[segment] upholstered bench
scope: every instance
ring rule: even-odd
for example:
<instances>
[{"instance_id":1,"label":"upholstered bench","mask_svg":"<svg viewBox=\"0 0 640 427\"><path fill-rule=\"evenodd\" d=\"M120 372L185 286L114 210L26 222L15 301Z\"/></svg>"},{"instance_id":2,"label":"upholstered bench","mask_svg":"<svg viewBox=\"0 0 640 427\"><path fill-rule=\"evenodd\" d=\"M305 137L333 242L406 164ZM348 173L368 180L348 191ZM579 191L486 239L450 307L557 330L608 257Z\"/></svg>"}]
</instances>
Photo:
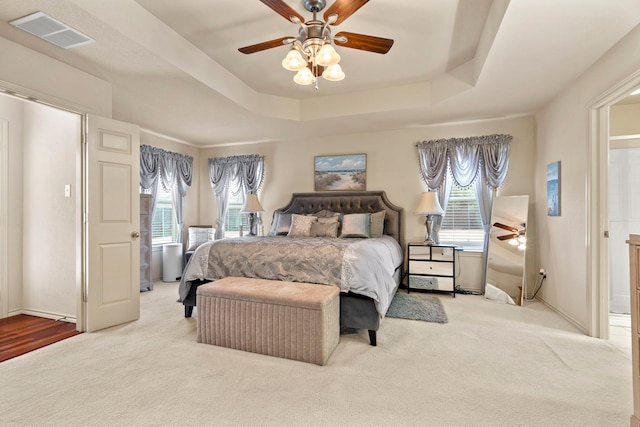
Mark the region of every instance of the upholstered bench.
<instances>
[{"instance_id":1,"label":"upholstered bench","mask_svg":"<svg viewBox=\"0 0 640 427\"><path fill-rule=\"evenodd\" d=\"M339 288L331 286L250 278L228 277L198 287L196 296L197 300L197 341L199 342L322 365L326 363L338 343L340 329Z\"/></svg>"}]
</instances>

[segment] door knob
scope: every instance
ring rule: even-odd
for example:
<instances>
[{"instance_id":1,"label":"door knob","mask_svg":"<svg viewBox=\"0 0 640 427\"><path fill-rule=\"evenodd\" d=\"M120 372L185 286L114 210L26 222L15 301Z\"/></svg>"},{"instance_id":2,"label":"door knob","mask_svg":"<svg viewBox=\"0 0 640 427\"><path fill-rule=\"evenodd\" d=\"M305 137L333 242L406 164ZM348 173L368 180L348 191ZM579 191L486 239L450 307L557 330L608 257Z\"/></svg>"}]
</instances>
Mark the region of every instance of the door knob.
<instances>
[{"instance_id":1,"label":"door knob","mask_svg":"<svg viewBox=\"0 0 640 427\"><path fill-rule=\"evenodd\" d=\"M132 238L134 238L135 239L140 237L140 233L136 231L135 231L131 233Z\"/></svg>"}]
</instances>

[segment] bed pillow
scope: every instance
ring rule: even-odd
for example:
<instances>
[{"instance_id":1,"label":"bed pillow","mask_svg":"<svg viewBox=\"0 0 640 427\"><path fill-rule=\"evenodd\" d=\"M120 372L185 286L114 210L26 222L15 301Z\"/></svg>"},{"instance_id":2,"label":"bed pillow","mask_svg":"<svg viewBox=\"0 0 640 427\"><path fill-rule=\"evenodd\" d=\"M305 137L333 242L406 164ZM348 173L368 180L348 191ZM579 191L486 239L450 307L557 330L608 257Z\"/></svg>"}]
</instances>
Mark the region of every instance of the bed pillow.
<instances>
[{"instance_id":1,"label":"bed pillow","mask_svg":"<svg viewBox=\"0 0 640 427\"><path fill-rule=\"evenodd\" d=\"M274 235L287 235L291 226L292 218L292 214L285 214L278 212L277 217L278 218L274 218L274 222L276 222L276 226Z\"/></svg>"},{"instance_id":2,"label":"bed pillow","mask_svg":"<svg viewBox=\"0 0 640 427\"><path fill-rule=\"evenodd\" d=\"M339 217L340 215L340 213L327 210L322 210L313 214L312 215L317 217L320 218L324 218Z\"/></svg>"},{"instance_id":3,"label":"bed pillow","mask_svg":"<svg viewBox=\"0 0 640 427\"><path fill-rule=\"evenodd\" d=\"M313 222L311 226L311 237L332 237L334 238L338 236L339 220L338 216L326 218L326 217L321 218L317 218L317 221Z\"/></svg>"},{"instance_id":4,"label":"bed pillow","mask_svg":"<svg viewBox=\"0 0 640 427\"><path fill-rule=\"evenodd\" d=\"M287 236L292 237L310 237L312 224L317 221L318 218L311 216L292 214L291 217L291 225L289 230Z\"/></svg>"},{"instance_id":5,"label":"bed pillow","mask_svg":"<svg viewBox=\"0 0 640 427\"><path fill-rule=\"evenodd\" d=\"M188 228L188 247L187 251L193 251L199 246L209 241L214 240L215 229L211 227L196 227L192 226Z\"/></svg>"},{"instance_id":6,"label":"bed pillow","mask_svg":"<svg viewBox=\"0 0 640 427\"><path fill-rule=\"evenodd\" d=\"M357 214L345 214L342 219L342 228L340 237L347 238L355 237L366 238L371 237L370 231L371 219L371 213L359 213Z\"/></svg>"},{"instance_id":7,"label":"bed pillow","mask_svg":"<svg viewBox=\"0 0 640 427\"><path fill-rule=\"evenodd\" d=\"M384 222L386 211L380 211L371 214L371 218L370 231L371 237L382 237L384 233Z\"/></svg>"}]
</instances>

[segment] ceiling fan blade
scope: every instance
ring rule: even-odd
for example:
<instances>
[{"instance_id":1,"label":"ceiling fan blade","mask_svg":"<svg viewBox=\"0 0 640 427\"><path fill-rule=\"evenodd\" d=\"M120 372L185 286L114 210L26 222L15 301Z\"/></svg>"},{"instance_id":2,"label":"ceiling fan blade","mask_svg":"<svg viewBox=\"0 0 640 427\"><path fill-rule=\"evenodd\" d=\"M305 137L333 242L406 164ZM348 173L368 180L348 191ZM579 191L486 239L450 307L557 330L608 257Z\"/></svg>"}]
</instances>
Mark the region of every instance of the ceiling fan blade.
<instances>
[{"instance_id":1,"label":"ceiling fan blade","mask_svg":"<svg viewBox=\"0 0 640 427\"><path fill-rule=\"evenodd\" d=\"M289 21L296 23L295 21L290 18L294 17L298 18L300 22L305 22L305 18L288 5L282 0L259 0L266 5L274 11Z\"/></svg>"},{"instance_id":2,"label":"ceiling fan blade","mask_svg":"<svg viewBox=\"0 0 640 427\"><path fill-rule=\"evenodd\" d=\"M381 54L385 54L389 51L395 40L383 38L359 34L347 32L341 32L335 35L334 40L335 44L340 46L372 52ZM346 37L346 41L340 39Z\"/></svg>"},{"instance_id":3,"label":"ceiling fan blade","mask_svg":"<svg viewBox=\"0 0 640 427\"><path fill-rule=\"evenodd\" d=\"M493 224L493 226L516 233L518 232L518 229L514 227L513 227L500 223L497 222Z\"/></svg>"},{"instance_id":4,"label":"ceiling fan blade","mask_svg":"<svg viewBox=\"0 0 640 427\"><path fill-rule=\"evenodd\" d=\"M244 47L238 49L241 53L248 54L254 53L276 47L282 46L295 40L291 37L283 37L281 38L272 40Z\"/></svg>"},{"instance_id":5,"label":"ceiling fan blade","mask_svg":"<svg viewBox=\"0 0 640 427\"><path fill-rule=\"evenodd\" d=\"M506 240L510 240L518 237L518 235L512 234L507 234L509 235L497 236L497 239L502 241Z\"/></svg>"},{"instance_id":6,"label":"ceiling fan blade","mask_svg":"<svg viewBox=\"0 0 640 427\"><path fill-rule=\"evenodd\" d=\"M370 0L336 0L325 12L323 16L326 22L329 16L333 14L337 14L337 19L332 25L338 25L345 20L354 13L365 4Z\"/></svg>"}]
</instances>

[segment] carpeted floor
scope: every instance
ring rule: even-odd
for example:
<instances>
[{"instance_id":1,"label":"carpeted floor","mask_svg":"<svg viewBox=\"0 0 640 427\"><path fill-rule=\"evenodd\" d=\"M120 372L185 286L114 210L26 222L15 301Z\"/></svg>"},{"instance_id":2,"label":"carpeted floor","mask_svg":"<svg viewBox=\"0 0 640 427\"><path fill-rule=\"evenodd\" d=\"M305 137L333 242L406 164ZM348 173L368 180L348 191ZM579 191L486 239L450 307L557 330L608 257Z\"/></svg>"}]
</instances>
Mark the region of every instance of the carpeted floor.
<instances>
[{"instance_id":1,"label":"carpeted floor","mask_svg":"<svg viewBox=\"0 0 640 427\"><path fill-rule=\"evenodd\" d=\"M435 296L415 292L411 294L401 290L396 293L386 315L388 317L416 320L439 323L447 323L447 317L443 306L439 298Z\"/></svg>"},{"instance_id":2,"label":"carpeted floor","mask_svg":"<svg viewBox=\"0 0 640 427\"><path fill-rule=\"evenodd\" d=\"M385 318L378 333L378 347L369 346L366 331L342 337L326 367L196 343L196 318L184 319L182 306L176 302L177 284L156 282L153 291L141 294L141 320L98 332L78 335L0 364L0 423L4 426L163 426L186 425L246 426L526 426L627 427L632 408L630 355L606 341L587 337L540 303L528 303L523 307L500 304L473 295L439 296L448 317L448 324Z\"/></svg>"}]
</instances>

